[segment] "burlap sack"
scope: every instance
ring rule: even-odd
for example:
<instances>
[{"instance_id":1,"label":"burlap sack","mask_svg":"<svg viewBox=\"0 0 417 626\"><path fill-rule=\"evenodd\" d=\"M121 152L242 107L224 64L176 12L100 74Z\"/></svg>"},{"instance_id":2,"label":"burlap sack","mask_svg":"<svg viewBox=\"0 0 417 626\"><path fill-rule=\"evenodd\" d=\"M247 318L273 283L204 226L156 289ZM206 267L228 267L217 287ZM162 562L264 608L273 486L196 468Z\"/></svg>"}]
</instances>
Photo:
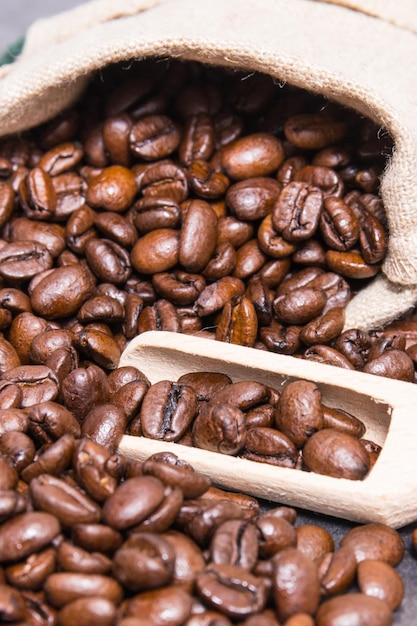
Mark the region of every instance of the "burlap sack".
<instances>
[{"instance_id":1,"label":"burlap sack","mask_svg":"<svg viewBox=\"0 0 417 626\"><path fill-rule=\"evenodd\" d=\"M78 98L87 84L89 74L111 62L152 56L173 57L264 72L296 86L317 92L357 110L387 129L394 139L395 149L382 179L382 194L389 221L389 251L380 276L353 298L348 307L346 327L375 328L397 317L412 307L417 299L417 3L413 0L209 0L94 0L69 12L35 23L28 33L23 51L15 62L0 69L0 136L35 126L54 115Z\"/></svg>"}]
</instances>

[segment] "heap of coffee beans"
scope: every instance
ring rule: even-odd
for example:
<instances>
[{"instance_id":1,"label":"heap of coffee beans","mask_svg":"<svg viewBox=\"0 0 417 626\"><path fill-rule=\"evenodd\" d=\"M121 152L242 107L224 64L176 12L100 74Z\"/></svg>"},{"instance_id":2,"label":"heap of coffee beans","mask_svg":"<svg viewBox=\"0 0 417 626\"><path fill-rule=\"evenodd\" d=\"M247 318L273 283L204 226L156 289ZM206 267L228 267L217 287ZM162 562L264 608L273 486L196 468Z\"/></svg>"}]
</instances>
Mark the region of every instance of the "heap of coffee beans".
<instances>
[{"instance_id":1,"label":"heap of coffee beans","mask_svg":"<svg viewBox=\"0 0 417 626\"><path fill-rule=\"evenodd\" d=\"M378 457L380 450L378 445L364 438L366 427L362 421L345 411L323 404L320 388L314 383L303 379L287 383L281 392L260 382L247 380L233 383L231 378L225 374L213 372L191 372L180 377L177 382L164 380L151 385L144 374L125 367L108 376L114 386L117 378L123 383L112 395L112 402L125 409L133 409L128 416L127 434L174 442L283 467L305 469L334 477L360 480L366 476ZM99 428L89 427L89 434L101 443Z\"/></svg>"},{"instance_id":2,"label":"heap of coffee beans","mask_svg":"<svg viewBox=\"0 0 417 626\"><path fill-rule=\"evenodd\" d=\"M123 433L138 426L138 413L150 384L135 368L116 369L126 342L145 330L158 329L193 334L414 382L417 353L417 324L413 316L370 333L344 328L344 310L351 296L379 272L387 247L386 217L378 191L379 178L393 145L389 137L366 119L324 99L257 74L160 59L108 67L93 78L82 100L53 120L28 132L0 139L0 564L0 615L3 622L34 626L70 626L84 622L112 626L184 625L333 626L348 613L364 623L388 625L403 596L402 584L394 568L405 552L400 534L381 525L365 525L348 534L339 548L320 526L294 528L295 512L282 507L261 512L255 499L212 489L203 478L172 457L152 458L143 464L127 461L116 452ZM368 442L371 461L378 454ZM250 454L263 454L255 444Z\"/></svg>"},{"instance_id":3,"label":"heap of coffee beans","mask_svg":"<svg viewBox=\"0 0 417 626\"><path fill-rule=\"evenodd\" d=\"M405 593L402 580L395 568L404 557L405 545L399 533L379 523L351 528L337 547L331 534L317 523L296 525L296 510L281 506L263 511L255 498L214 488L207 479L170 453L155 454L143 462L126 459L87 438L80 438L74 423L69 422L60 437L54 438L46 418L42 423L39 413L27 417L26 430L5 431L0 440L0 618L3 623L30 626L72 626L76 624L99 624L103 626L227 626L233 624L275 626L333 626L348 618L356 623L388 626Z\"/></svg>"},{"instance_id":4,"label":"heap of coffee beans","mask_svg":"<svg viewBox=\"0 0 417 626\"><path fill-rule=\"evenodd\" d=\"M32 338L42 329L66 329L68 340L86 358L106 369L114 368L127 341L144 330L157 329L199 334L221 340L406 380L414 381L415 336L407 342L395 332L365 333L356 329L344 330L345 307L352 295L379 272L387 247L386 217L379 193L379 178L393 145L389 136L365 118L323 98L275 81L267 76L176 61L153 60L108 67L95 78L83 98L69 110L37 129L0 140L0 279L4 288L17 290L18 305L0 297L0 327L24 364L30 362L27 349L21 350L16 335Z\"/></svg>"}]
</instances>

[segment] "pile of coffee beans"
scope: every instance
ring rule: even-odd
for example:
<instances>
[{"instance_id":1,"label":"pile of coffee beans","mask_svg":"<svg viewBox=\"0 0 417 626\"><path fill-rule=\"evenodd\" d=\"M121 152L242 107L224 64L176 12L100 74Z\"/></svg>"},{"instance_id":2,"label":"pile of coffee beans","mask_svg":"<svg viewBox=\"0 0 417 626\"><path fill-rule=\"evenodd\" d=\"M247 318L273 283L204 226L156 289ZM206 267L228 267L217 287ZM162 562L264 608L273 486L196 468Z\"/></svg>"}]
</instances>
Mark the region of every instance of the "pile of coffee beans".
<instances>
[{"instance_id":1,"label":"pile of coffee beans","mask_svg":"<svg viewBox=\"0 0 417 626\"><path fill-rule=\"evenodd\" d=\"M30 417L26 432L10 430L1 437L0 476L0 616L1 622L29 626L65 626L99 624L103 626L225 626L233 624L275 626L334 626L345 621L382 626L391 624L392 614L401 604L404 592L403 581L395 568L403 558L406 545L398 532L381 524L369 524L351 528L337 547L331 534L318 524L296 524L296 510L282 506L262 510L257 499L238 493L230 493L211 486L209 481L171 453L155 454L143 462L127 459L88 439L77 437L71 423L66 433L44 445L46 426Z\"/></svg>"},{"instance_id":2,"label":"pile of coffee beans","mask_svg":"<svg viewBox=\"0 0 417 626\"><path fill-rule=\"evenodd\" d=\"M150 385L143 373L135 373L132 368L122 367L109 376L115 389L111 400L125 410L132 401L134 389L140 391L135 394L136 401L128 418L127 433L165 441L170 441L283 467L304 469L335 477L359 480L366 476L378 457L381 447L365 438L366 428L362 421L345 411L323 404L320 388L314 383L304 380L296 380L285 385L281 392L260 382L247 380L234 383L226 374L211 372L193 372L185 374L176 381L163 380ZM89 436L100 437L99 430L89 427Z\"/></svg>"},{"instance_id":3,"label":"pile of coffee beans","mask_svg":"<svg viewBox=\"0 0 417 626\"><path fill-rule=\"evenodd\" d=\"M15 318L24 312L48 321L49 328L66 328L85 357L108 370L115 367L125 342L144 330L157 329L199 334L220 340L409 380L414 380L414 354L397 335L344 330L345 308L352 295L378 273L387 250L386 214L379 194L379 178L393 145L389 136L365 118L323 98L287 85L282 86L266 75L208 67L197 63L155 60L108 67L95 78L83 98L69 110L37 129L0 140L0 282L23 293L18 305L1 298L0 328L8 341L25 332L28 321L17 330Z\"/></svg>"},{"instance_id":4,"label":"pile of coffee beans","mask_svg":"<svg viewBox=\"0 0 417 626\"><path fill-rule=\"evenodd\" d=\"M160 329L202 336L413 382L417 357L417 323L413 315L370 333L344 328L344 310L351 297L379 272L387 249L387 225L378 182L393 145L389 136L360 115L289 85L282 86L267 76L177 61L157 59L108 67L93 78L84 96L73 107L40 127L0 141L0 620L26 626L68 626L99 623L105 626L191 626L239 624L266 626L336 626L347 613L360 623L388 625L404 594L395 567L405 553L400 534L381 525L367 525L348 533L339 548L320 526L294 528L295 512L282 507L261 512L257 500L216 490L183 463L170 457L151 458L143 464L126 460L116 450L125 431L160 428L157 417L137 418L151 385L136 368L116 369L127 342L142 331ZM272 456L261 445L268 407L251 410L256 440L244 454ZM379 449L362 440L370 469ZM324 445L319 443L311 456L321 464ZM213 435L202 427L197 437L207 443Z\"/></svg>"}]
</instances>

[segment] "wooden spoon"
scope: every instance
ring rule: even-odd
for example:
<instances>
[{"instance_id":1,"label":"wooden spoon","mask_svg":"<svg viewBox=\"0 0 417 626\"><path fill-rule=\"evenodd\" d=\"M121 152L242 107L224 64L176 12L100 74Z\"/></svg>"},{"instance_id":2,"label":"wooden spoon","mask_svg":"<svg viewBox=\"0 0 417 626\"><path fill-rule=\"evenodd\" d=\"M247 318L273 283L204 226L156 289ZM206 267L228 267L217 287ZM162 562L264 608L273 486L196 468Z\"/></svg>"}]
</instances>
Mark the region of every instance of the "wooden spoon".
<instances>
[{"instance_id":1,"label":"wooden spoon","mask_svg":"<svg viewBox=\"0 0 417 626\"><path fill-rule=\"evenodd\" d=\"M141 334L130 342L121 357L120 366L133 365L142 371L152 383L162 380L176 381L182 374L195 371L220 372L228 374L234 382L242 380L263 382L279 390L289 381L299 379L313 381L320 387L324 404L347 411L364 422L367 430L364 436L383 447L376 464L363 481L335 478L294 469L283 468L173 443L125 435L118 449L128 457L144 459L156 452L171 451L188 462L198 471L210 478L214 484L223 488L246 493L267 500L361 522L381 522L397 528L417 519L417 429L412 407L417 407L417 385L286 356L183 334L159 331L149 331Z\"/></svg>"}]
</instances>

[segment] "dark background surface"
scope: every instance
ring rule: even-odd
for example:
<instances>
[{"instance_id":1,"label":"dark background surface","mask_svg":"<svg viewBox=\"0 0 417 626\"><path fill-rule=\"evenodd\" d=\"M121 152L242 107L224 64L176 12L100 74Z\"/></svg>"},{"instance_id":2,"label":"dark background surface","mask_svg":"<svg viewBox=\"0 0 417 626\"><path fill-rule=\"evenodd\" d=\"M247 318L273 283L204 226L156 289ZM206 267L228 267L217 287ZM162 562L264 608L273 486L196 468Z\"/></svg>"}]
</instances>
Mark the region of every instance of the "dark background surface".
<instances>
[{"instance_id":1,"label":"dark background surface","mask_svg":"<svg viewBox=\"0 0 417 626\"><path fill-rule=\"evenodd\" d=\"M85 3L80 0L10 0L2 0L0 24L0 52L6 48L20 37L34 20L67 10ZM417 528L417 522L400 530L406 546L406 556L398 568L405 582L405 597L402 607L395 613L394 622L395 626L412 626L417 625L417 557L413 552L411 542L412 529ZM353 524L348 522L303 511L299 511L297 525L305 523L314 523L322 525L329 530L334 538L336 545ZM417 471L416 468L404 468L404 472Z\"/></svg>"}]
</instances>

